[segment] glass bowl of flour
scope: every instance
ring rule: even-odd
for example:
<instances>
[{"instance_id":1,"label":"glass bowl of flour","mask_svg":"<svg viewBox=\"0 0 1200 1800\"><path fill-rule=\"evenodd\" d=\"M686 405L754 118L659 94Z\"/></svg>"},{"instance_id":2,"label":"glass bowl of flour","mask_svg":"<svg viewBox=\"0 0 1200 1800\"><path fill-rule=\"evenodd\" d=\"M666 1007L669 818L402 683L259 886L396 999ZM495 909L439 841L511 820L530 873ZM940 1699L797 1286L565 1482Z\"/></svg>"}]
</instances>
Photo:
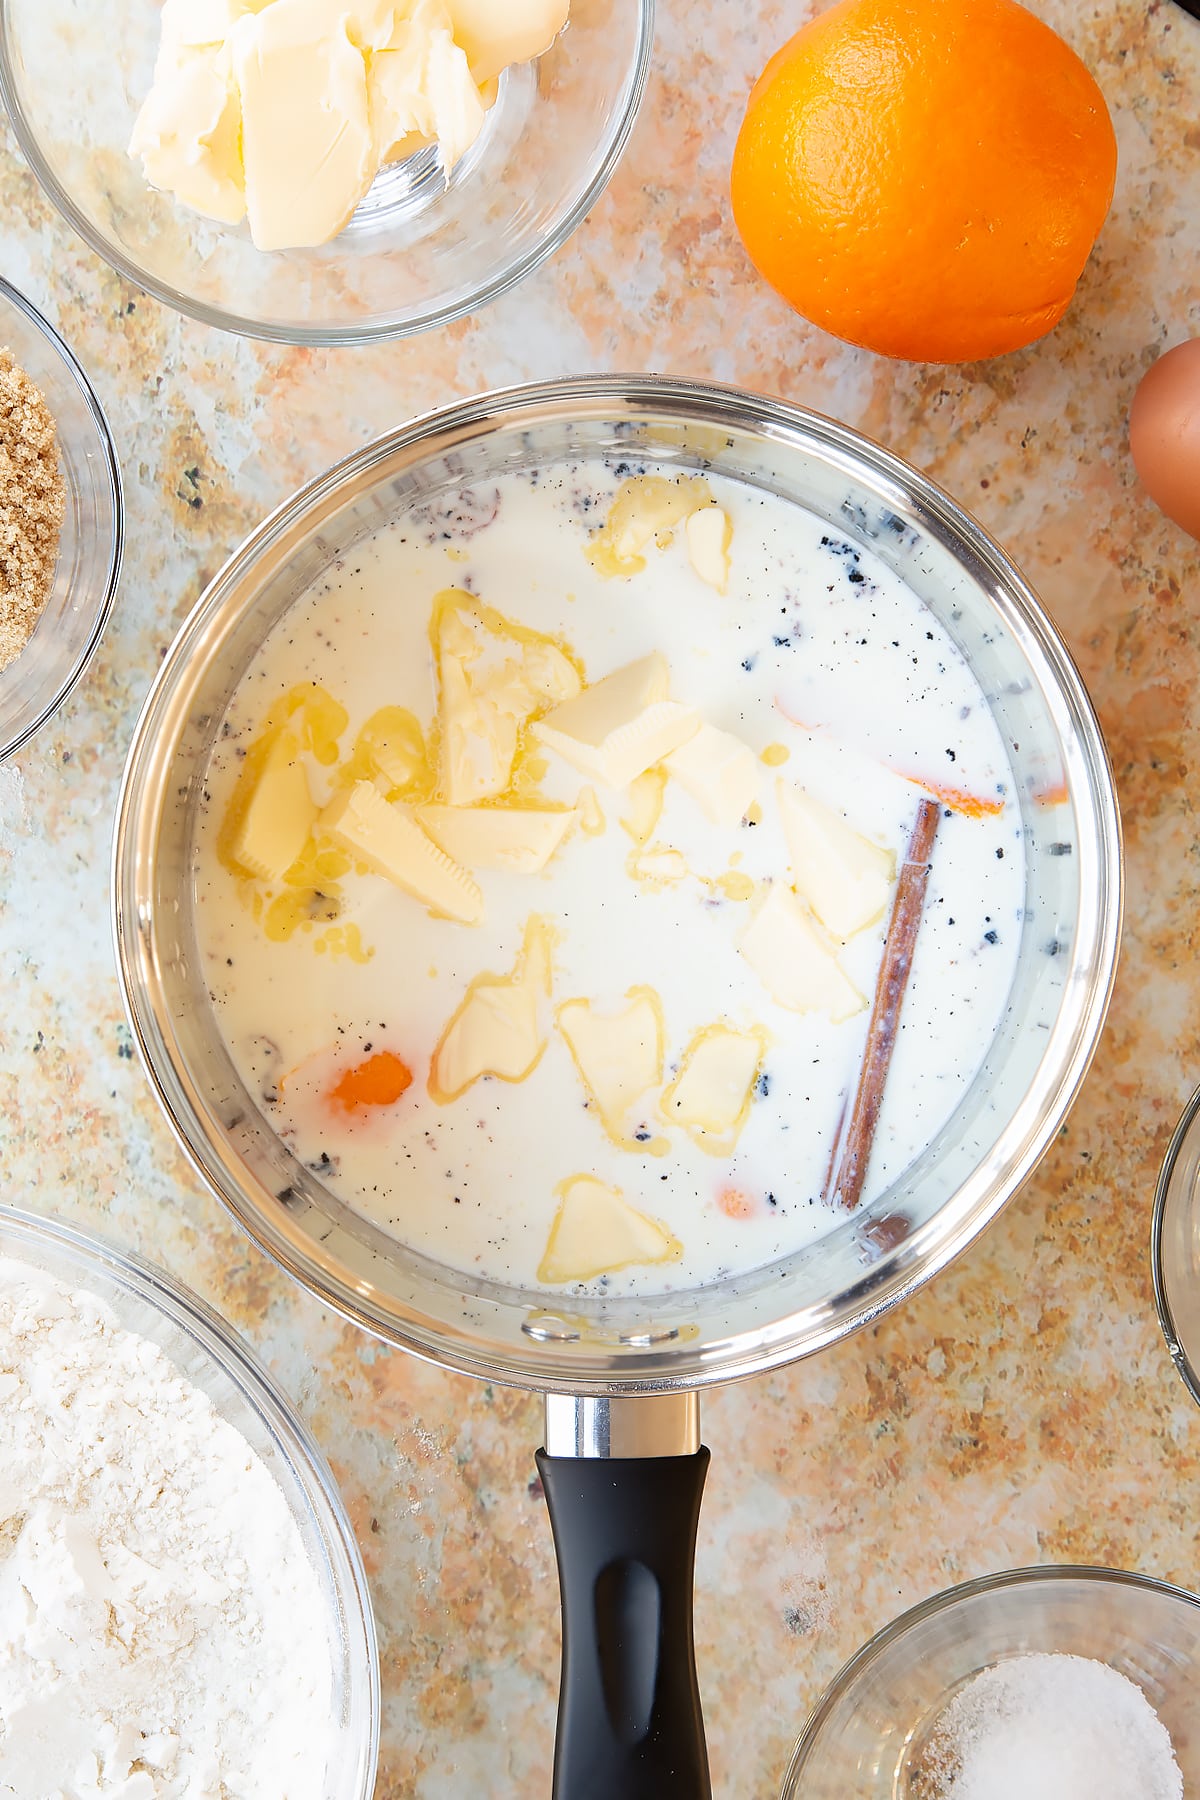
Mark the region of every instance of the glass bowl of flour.
<instances>
[{"instance_id":1,"label":"glass bowl of flour","mask_svg":"<svg viewBox=\"0 0 1200 1800\"><path fill-rule=\"evenodd\" d=\"M846 1664L825 1693L804 1730L783 1785L783 1800L984 1800L1016 1794L1028 1800L1178 1800L1200 1783L1200 1734L1196 1731L1195 1694L1200 1665L1200 1598L1152 1577L1097 1567L1053 1565L996 1574L938 1593L885 1627Z\"/></svg>"},{"instance_id":2,"label":"glass bowl of flour","mask_svg":"<svg viewBox=\"0 0 1200 1800\"><path fill-rule=\"evenodd\" d=\"M79 1230L4 1208L0 1214L0 1656L0 1795L62 1794L65 1800L175 1800L211 1794L234 1800L363 1800L372 1792L378 1744L378 1658L364 1569L341 1500L319 1451L251 1354L201 1301L166 1276Z\"/></svg>"}]
</instances>

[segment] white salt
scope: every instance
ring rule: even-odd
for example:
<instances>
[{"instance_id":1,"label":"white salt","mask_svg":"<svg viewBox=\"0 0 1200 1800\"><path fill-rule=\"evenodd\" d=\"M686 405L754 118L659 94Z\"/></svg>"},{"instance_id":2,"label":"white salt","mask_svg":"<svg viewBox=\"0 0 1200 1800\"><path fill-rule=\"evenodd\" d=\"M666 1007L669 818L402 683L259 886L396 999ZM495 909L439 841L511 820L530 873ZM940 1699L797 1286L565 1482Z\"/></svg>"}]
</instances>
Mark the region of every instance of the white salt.
<instances>
[{"instance_id":1,"label":"white salt","mask_svg":"<svg viewBox=\"0 0 1200 1800\"><path fill-rule=\"evenodd\" d=\"M955 1696L934 1729L926 1766L935 1779L935 1800L1182 1800L1183 1782L1168 1732L1138 1685L1105 1663L1072 1655L1021 1654L983 1671Z\"/></svg>"}]
</instances>

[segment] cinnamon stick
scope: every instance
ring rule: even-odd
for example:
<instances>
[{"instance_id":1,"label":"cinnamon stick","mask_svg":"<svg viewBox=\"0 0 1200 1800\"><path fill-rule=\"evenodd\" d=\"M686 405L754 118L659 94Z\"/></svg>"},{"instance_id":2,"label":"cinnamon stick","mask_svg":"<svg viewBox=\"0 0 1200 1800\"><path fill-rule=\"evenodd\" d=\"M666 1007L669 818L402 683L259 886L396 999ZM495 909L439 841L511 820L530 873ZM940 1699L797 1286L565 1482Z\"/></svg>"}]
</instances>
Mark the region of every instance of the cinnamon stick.
<instances>
[{"instance_id":1,"label":"cinnamon stick","mask_svg":"<svg viewBox=\"0 0 1200 1800\"><path fill-rule=\"evenodd\" d=\"M861 1198L899 1024L899 1018L924 908L932 851L941 811L939 803L929 799L921 801L896 887L877 980L859 1080L827 1195L851 1211Z\"/></svg>"}]
</instances>

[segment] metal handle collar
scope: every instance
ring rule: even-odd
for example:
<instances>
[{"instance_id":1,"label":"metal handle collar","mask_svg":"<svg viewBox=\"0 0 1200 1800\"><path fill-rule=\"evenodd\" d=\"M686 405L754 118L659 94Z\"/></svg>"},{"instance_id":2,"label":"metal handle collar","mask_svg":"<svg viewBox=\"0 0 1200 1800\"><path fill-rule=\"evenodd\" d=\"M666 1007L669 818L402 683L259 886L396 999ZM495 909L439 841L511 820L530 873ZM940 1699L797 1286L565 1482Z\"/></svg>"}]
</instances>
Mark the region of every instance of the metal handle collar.
<instances>
[{"instance_id":1,"label":"metal handle collar","mask_svg":"<svg viewBox=\"0 0 1200 1800\"><path fill-rule=\"evenodd\" d=\"M550 1393L545 1398L545 1449L548 1456L596 1459L629 1459L694 1455L700 1446L699 1397L695 1390L662 1394L583 1397Z\"/></svg>"}]
</instances>

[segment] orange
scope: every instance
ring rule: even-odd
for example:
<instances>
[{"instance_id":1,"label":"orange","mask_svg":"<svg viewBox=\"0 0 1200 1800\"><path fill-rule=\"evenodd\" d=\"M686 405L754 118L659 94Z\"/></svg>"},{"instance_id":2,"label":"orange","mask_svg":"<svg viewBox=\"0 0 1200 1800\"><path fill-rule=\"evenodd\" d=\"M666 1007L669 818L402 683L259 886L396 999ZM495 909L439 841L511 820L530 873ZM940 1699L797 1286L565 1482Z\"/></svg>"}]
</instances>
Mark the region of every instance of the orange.
<instances>
[{"instance_id":1,"label":"orange","mask_svg":"<svg viewBox=\"0 0 1200 1800\"><path fill-rule=\"evenodd\" d=\"M882 354L919 361L953 362L993 356L1024 346L1050 330L1064 314L1107 212L1116 178L1116 142L1104 98L1087 68L1058 35L1015 0L841 0L795 35L768 63L750 96L732 164L733 216L752 262L801 315L839 337Z\"/></svg>"}]
</instances>

